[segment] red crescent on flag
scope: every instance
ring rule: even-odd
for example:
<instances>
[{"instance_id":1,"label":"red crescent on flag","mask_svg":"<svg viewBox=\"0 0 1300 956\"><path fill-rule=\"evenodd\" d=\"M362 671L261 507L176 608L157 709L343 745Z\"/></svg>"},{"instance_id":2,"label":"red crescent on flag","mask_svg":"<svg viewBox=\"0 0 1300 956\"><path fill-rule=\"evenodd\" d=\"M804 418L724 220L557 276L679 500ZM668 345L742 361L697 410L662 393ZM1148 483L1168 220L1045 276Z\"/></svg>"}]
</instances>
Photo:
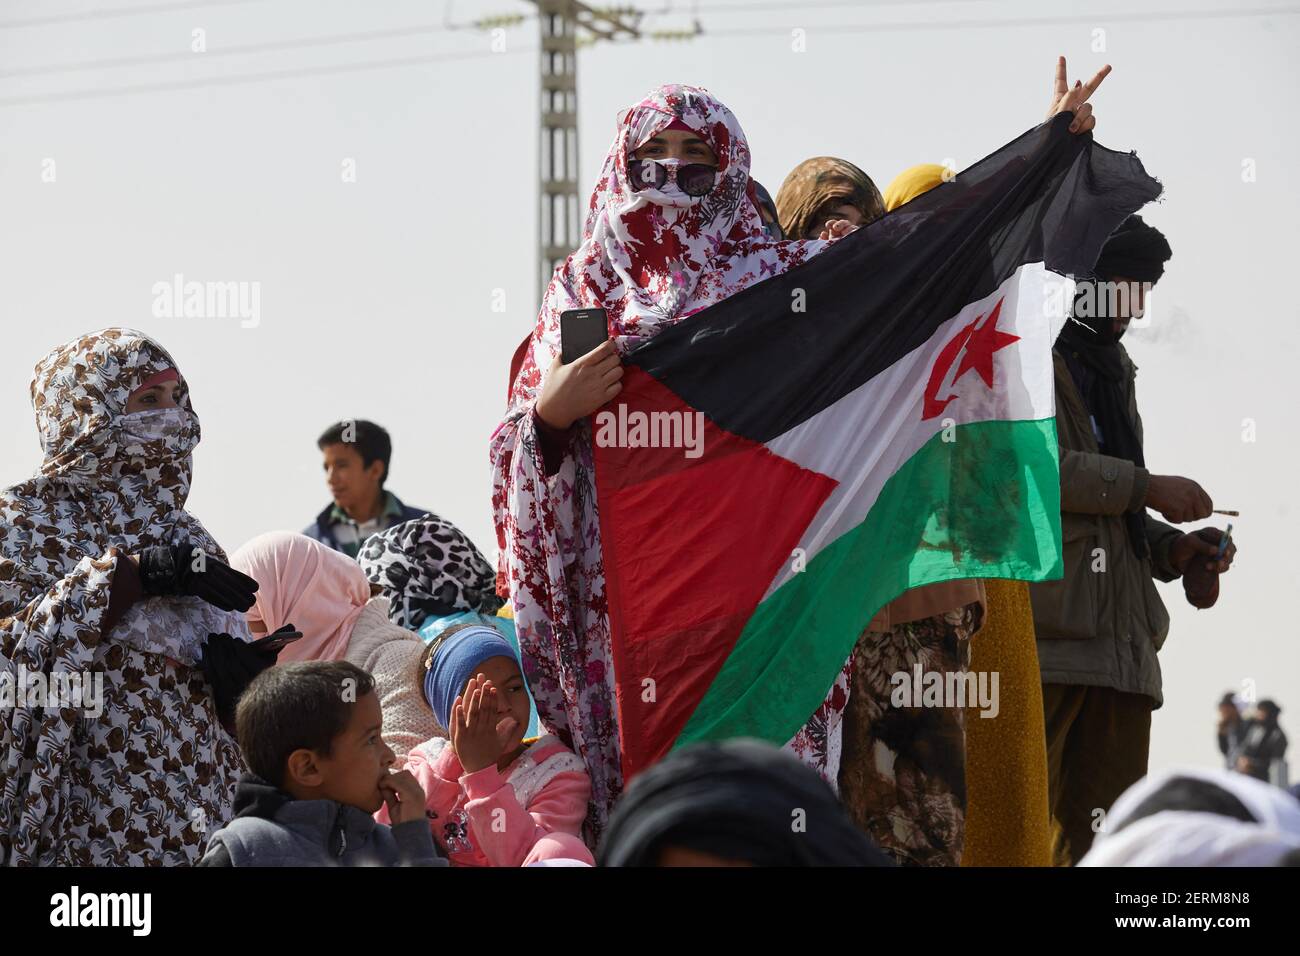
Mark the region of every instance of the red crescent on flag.
<instances>
[{"instance_id":1,"label":"red crescent on flag","mask_svg":"<svg viewBox=\"0 0 1300 956\"><path fill-rule=\"evenodd\" d=\"M961 329L942 349L931 371L924 395L922 421L937 417L958 394L953 388L958 380L968 371L974 369L988 388L993 388L993 353L1019 340L1019 336L999 331L997 325L1001 306L1005 297L1001 297L988 315L981 314Z\"/></svg>"}]
</instances>

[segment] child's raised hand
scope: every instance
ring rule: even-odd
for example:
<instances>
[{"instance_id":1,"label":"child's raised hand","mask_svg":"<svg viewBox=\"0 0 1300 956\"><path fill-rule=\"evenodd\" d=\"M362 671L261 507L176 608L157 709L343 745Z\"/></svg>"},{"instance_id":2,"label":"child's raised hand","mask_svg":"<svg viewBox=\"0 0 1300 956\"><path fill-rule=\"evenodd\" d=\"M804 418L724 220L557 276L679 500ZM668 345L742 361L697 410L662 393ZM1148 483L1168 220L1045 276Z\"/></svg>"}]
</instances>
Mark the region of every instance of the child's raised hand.
<instances>
[{"instance_id":1,"label":"child's raised hand","mask_svg":"<svg viewBox=\"0 0 1300 956\"><path fill-rule=\"evenodd\" d=\"M391 824L395 825L425 818L426 793L416 779L409 771L404 770L391 773L379 783L385 800Z\"/></svg>"},{"instance_id":2,"label":"child's raised hand","mask_svg":"<svg viewBox=\"0 0 1300 956\"><path fill-rule=\"evenodd\" d=\"M518 729L518 722L512 717L499 718L498 689L483 674L477 674L466 686L465 693L456 699L451 716L449 732L452 745L465 773L474 773L497 762Z\"/></svg>"}]
</instances>

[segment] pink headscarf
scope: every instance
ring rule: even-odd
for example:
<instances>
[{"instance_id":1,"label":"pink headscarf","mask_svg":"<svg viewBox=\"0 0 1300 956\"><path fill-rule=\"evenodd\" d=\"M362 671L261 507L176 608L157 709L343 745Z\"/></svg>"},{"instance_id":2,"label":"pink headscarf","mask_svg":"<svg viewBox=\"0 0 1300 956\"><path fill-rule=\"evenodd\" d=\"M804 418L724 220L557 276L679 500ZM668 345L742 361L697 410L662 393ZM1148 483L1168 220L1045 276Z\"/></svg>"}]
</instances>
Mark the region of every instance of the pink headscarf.
<instances>
[{"instance_id":1,"label":"pink headscarf","mask_svg":"<svg viewBox=\"0 0 1300 956\"><path fill-rule=\"evenodd\" d=\"M261 621L268 634L291 622L305 637L287 645L279 655L278 662L343 659L356 621L370 598L370 587L359 565L353 560L304 535L286 532L269 532L253 538L231 555L231 566L256 579L259 585L254 606L246 613L250 625Z\"/></svg>"}]
</instances>

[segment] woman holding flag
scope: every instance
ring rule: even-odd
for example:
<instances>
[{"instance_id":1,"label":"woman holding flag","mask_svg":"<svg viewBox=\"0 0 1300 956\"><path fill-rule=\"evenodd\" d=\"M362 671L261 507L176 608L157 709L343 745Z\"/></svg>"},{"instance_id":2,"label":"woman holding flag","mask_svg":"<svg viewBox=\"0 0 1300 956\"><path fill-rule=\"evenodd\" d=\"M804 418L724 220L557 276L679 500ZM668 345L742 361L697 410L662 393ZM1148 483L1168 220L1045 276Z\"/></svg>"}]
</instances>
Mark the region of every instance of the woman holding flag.
<instances>
[{"instance_id":1,"label":"woman holding flag","mask_svg":"<svg viewBox=\"0 0 1300 956\"><path fill-rule=\"evenodd\" d=\"M766 235L754 199L748 143L735 115L706 91L694 87L667 84L624 113L591 199L581 246L558 268L547 290L531 342L513 386L507 414L492 437L493 503L499 546L498 589L512 600L526 672L543 722L585 760L593 782L592 835L598 835L623 784L614 673L589 416L620 393L621 356L665 330L771 276L787 272L814 257L853 229L845 222L830 223L820 240L774 241ZM825 700L789 745L833 784L838 770L838 724L848 693L846 669L828 689ZM560 362L560 314L579 309L605 309L610 339L569 365ZM1087 99L1110 70L1107 66L1088 83L1066 88L1064 59L1057 64L1055 113L1074 111L1073 132L1086 132L1096 123Z\"/></svg>"}]
</instances>

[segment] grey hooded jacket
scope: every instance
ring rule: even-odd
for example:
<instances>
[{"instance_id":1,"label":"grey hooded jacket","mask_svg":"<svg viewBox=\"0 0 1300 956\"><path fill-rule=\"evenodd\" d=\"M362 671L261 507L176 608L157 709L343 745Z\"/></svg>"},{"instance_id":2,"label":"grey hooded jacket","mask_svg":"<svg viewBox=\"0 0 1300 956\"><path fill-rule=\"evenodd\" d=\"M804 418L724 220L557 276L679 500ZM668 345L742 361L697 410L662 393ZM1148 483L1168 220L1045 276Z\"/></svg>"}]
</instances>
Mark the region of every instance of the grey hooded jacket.
<instances>
[{"instance_id":1,"label":"grey hooded jacket","mask_svg":"<svg viewBox=\"0 0 1300 956\"><path fill-rule=\"evenodd\" d=\"M290 866L315 867L342 866L447 866L447 860L437 855L428 823L423 818L390 827L379 823L361 809L327 800L298 800L251 774L240 779L235 798L236 818L212 835L199 866L271 867Z\"/></svg>"}]
</instances>

